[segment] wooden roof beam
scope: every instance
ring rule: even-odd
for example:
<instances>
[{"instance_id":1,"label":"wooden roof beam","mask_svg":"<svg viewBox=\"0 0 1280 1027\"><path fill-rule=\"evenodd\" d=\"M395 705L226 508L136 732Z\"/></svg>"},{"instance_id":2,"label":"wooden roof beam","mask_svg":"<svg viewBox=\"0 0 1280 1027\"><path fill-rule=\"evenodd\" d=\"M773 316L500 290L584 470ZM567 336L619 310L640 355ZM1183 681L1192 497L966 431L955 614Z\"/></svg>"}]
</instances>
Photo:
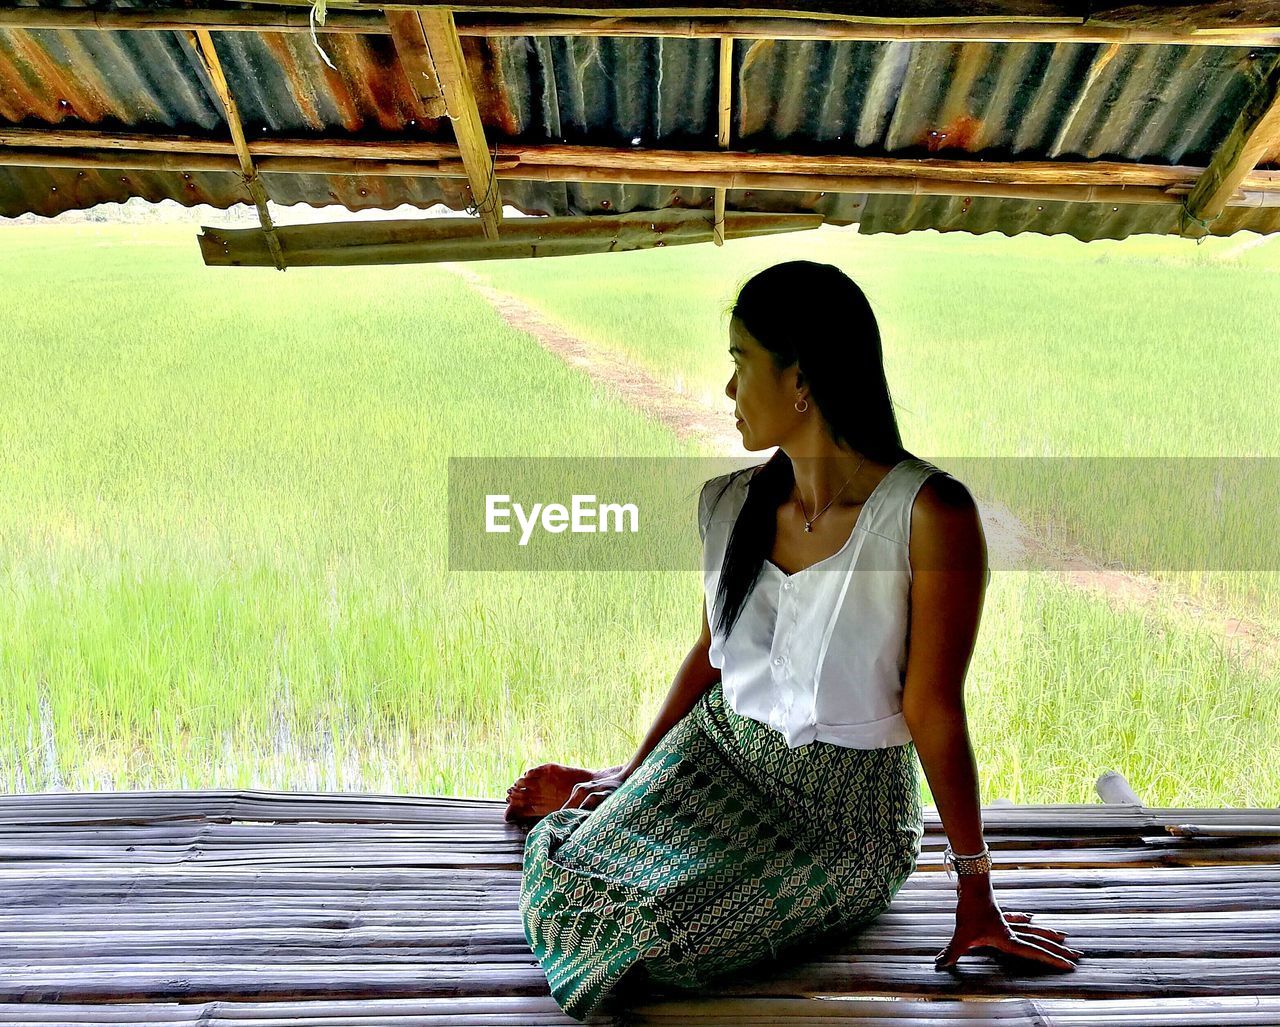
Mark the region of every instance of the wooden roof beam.
<instances>
[{"instance_id":1,"label":"wooden roof beam","mask_svg":"<svg viewBox=\"0 0 1280 1027\"><path fill-rule=\"evenodd\" d=\"M783 170L715 170L694 165L683 168L648 165L611 166L594 162L584 155L582 164L496 163L497 178L546 182L581 182L809 192L882 193L913 195L988 196L1023 199L1119 204L1142 203L1181 205L1192 180L1170 181L1161 166L1142 166L1149 177L1147 184L1104 184L1099 177L1101 170L1087 165L1074 165L1089 172L1079 180L1051 177L1027 175L1001 181L998 175L974 175L970 170L932 166L914 173L902 167L877 172L871 164L814 174ZM236 171L236 157L210 153L175 153L110 150L35 150L0 145L0 166L135 169L178 171ZM459 160L389 162L326 156L279 156L257 158L257 168L264 174L300 174L466 178L467 172ZM1231 197L1229 205L1280 206L1280 173L1258 172L1250 178L1248 190Z\"/></svg>"},{"instance_id":2,"label":"wooden roof beam","mask_svg":"<svg viewBox=\"0 0 1280 1027\"><path fill-rule=\"evenodd\" d=\"M511 219L506 223L500 241L478 237L469 218L439 218L393 221L323 223L285 227L292 262L315 266L413 263L452 260L510 259L620 252L710 242L712 229L703 213L696 210L633 211L619 215L597 215ZM270 262L259 230L202 227L199 243L206 265L260 266ZM814 229L824 223L821 213L746 212L729 214L725 230L730 240Z\"/></svg>"},{"instance_id":3,"label":"wooden roof beam","mask_svg":"<svg viewBox=\"0 0 1280 1027\"><path fill-rule=\"evenodd\" d=\"M718 129L717 139L720 150L728 150L731 138L731 116L733 91L732 70L733 40L730 36L720 39L718 76L719 96ZM713 239L716 246L724 245L724 231L726 196L727 188L717 185L714 195Z\"/></svg>"},{"instance_id":4,"label":"wooden roof beam","mask_svg":"<svg viewBox=\"0 0 1280 1027\"><path fill-rule=\"evenodd\" d=\"M1183 234L1203 235L1208 233L1208 222L1219 216L1241 184L1257 167L1262 158L1280 144L1280 58L1275 58L1258 77L1245 105L1224 142L1196 183L1184 202Z\"/></svg>"},{"instance_id":5,"label":"wooden roof beam","mask_svg":"<svg viewBox=\"0 0 1280 1027\"><path fill-rule=\"evenodd\" d=\"M1159 44L1223 46L1280 46L1280 20L1230 28L1216 28L1109 25L1092 21L1050 22L998 18L984 21L949 20L911 21L807 18L789 16L781 10L762 17L750 11L679 18L654 16L599 17L524 13L454 14L461 35L546 35L669 36L697 38L735 36L739 38L946 42L1049 42Z\"/></svg>"},{"instance_id":6,"label":"wooden roof beam","mask_svg":"<svg viewBox=\"0 0 1280 1027\"><path fill-rule=\"evenodd\" d=\"M695 150L546 143L499 143L494 163L501 174L541 167L586 167L624 172L656 170L689 174L691 182L705 180L705 174L753 173L930 178L953 182L1160 187L1186 196L1205 172L1203 167L1099 160L1087 161L1060 160L988 161L970 157L923 157L800 154L721 150ZM236 147L231 141L179 133L120 132L53 126L0 126L0 165L141 168L180 170L236 170ZM297 158L291 168L312 168L318 174L433 175L461 160L456 142L412 139L303 138L260 136L247 142L257 170L269 174L289 168L276 158ZM1252 170L1238 184L1245 192L1280 190L1280 171Z\"/></svg>"},{"instance_id":7,"label":"wooden roof beam","mask_svg":"<svg viewBox=\"0 0 1280 1027\"><path fill-rule=\"evenodd\" d=\"M1204 167L1174 164L1144 164L1110 160L990 160L830 154L774 154L727 150L672 150L626 146L585 146L562 143L499 143L493 164L504 177L544 178L539 168L611 168L623 173L662 170L704 181L706 175L783 174L929 178L955 183L1010 183L1089 186L1147 186L1187 195L1203 176ZM233 170L238 167L235 143L179 133L103 132L91 129L12 125L0 128L0 165L41 166L48 168L141 168L160 170ZM316 174L443 175L450 178L462 154L456 143L427 140L369 140L260 137L247 143L256 169L265 174L312 168ZM1280 191L1280 170L1253 170L1239 180L1240 191Z\"/></svg>"},{"instance_id":8,"label":"wooden roof beam","mask_svg":"<svg viewBox=\"0 0 1280 1027\"><path fill-rule=\"evenodd\" d=\"M948 42L1045 42L1163 44L1211 46L1280 46L1280 19L1235 27L1177 27L1112 25L1093 22L1047 22L1001 19L984 21L942 20L918 22L790 17L781 11L760 17L748 12L720 16L674 17L640 16L606 17L497 11L475 14L455 13L455 25L460 36L630 36L699 38L734 36L741 38ZM257 3L253 9L153 7L107 10L72 7L0 7L0 28L119 31L185 31L203 27L212 31L310 32L307 6L286 2ZM358 9L329 7L324 25L314 26L321 33L390 34L391 30L379 5L367 2ZM408 9L389 5L385 11Z\"/></svg>"},{"instance_id":9,"label":"wooden roof beam","mask_svg":"<svg viewBox=\"0 0 1280 1027\"><path fill-rule=\"evenodd\" d=\"M559 181L584 169L601 174L592 181L633 182L632 175L659 174L667 181L753 189L761 174L775 182L787 176L800 183L875 178L946 182L959 191L1002 183L1023 186L1103 186L1121 195L1136 186L1161 191L1172 197L1186 197L1205 170L1196 166L1125 163L1121 161L996 161L942 158L908 159L883 156L780 154L724 150L641 150L634 147L585 146L539 143L529 146L499 146L494 166L500 178ZM34 168L130 168L184 172L234 172L242 168L234 143L179 134L117 133L52 128L0 127L0 165ZM257 138L249 144L255 169L262 174L333 174L461 177L460 152L454 143L426 141L298 140L291 138ZM1253 170L1240 181L1240 191L1280 192L1280 172ZM796 189L830 190L828 186L796 184Z\"/></svg>"},{"instance_id":10,"label":"wooden roof beam","mask_svg":"<svg viewBox=\"0 0 1280 1027\"><path fill-rule=\"evenodd\" d=\"M421 60L411 53L419 41L419 33L426 50L426 60L438 82L448 117L451 121L472 194L475 212L480 216L482 231L487 239L497 240L502 219L502 200L494 165L495 157L491 157L474 91L451 10L446 7L407 12L409 17L392 23L393 32L399 31L398 39L404 39L405 49L397 42L402 61L405 53L410 52L411 71L424 72ZM413 18L420 22L416 28L412 25Z\"/></svg>"},{"instance_id":11,"label":"wooden roof beam","mask_svg":"<svg viewBox=\"0 0 1280 1027\"><path fill-rule=\"evenodd\" d=\"M357 8L399 6L419 9L448 8L458 14L547 14L563 16L648 18L761 17L781 16L812 19L919 24L942 22L977 24L998 22L1149 28L1160 28L1167 31L1224 30L1280 25L1280 3L1275 0L1214 0L1198 4L1161 2L1134 3L1121 0L1083 4L1076 0L988 0L977 6L969 0L753 0L745 4L735 0L701 0L697 4L639 0L469 0L358 0Z\"/></svg>"},{"instance_id":12,"label":"wooden roof beam","mask_svg":"<svg viewBox=\"0 0 1280 1027\"><path fill-rule=\"evenodd\" d=\"M236 104L233 98L210 34L207 29L196 29L188 38L209 75L215 91L223 107L232 138L242 177L257 211L270 253L278 270L285 270L286 266L282 250L267 206L268 196L259 177L249 150Z\"/></svg>"}]
</instances>

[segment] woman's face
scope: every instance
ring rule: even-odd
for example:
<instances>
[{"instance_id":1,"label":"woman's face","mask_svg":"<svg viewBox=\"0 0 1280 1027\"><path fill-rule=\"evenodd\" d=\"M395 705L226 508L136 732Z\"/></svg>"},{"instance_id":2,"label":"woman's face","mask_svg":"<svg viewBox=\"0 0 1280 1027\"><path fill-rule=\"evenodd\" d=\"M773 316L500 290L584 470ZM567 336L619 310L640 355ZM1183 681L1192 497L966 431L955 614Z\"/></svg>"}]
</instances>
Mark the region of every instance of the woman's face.
<instances>
[{"instance_id":1,"label":"woman's face","mask_svg":"<svg viewBox=\"0 0 1280 1027\"><path fill-rule=\"evenodd\" d=\"M794 409L799 397L796 385L797 369L794 365L779 374L769 353L752 337L737 318L730 318L730 353L734 366L734 371L726 387L726 394L734 401L738 428L742 435L744 448L750 451L763 450L780 444L805 416Z\"/></svg>"}]
</instances>

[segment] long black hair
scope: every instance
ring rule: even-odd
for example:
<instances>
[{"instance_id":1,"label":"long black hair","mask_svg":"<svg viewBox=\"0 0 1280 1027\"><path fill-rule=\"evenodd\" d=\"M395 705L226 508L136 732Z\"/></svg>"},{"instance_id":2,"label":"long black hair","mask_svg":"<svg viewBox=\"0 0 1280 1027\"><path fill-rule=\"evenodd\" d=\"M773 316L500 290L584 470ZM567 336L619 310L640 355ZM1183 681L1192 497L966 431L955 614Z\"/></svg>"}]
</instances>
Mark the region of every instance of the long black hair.
<instances>
[{"instance_id":1,"label":"long black hair","mask_svg":"<svg viewBox=\"0 0 1280 1027\"><path fill-rule=\"evenodd\" d=\"M879 327L865 294L849 276L833 265L796 259L773 265L753 275L742 287L728 311L770 355L779 374L796 363L809 389L810 402L835 441L848 445L870 460L897 464L904 452L884 369ZM781 447L765 463L734 472L725 487L740 474L754 474L729 539L717 591L718 629L725 637L731 631L775 541L777 510L795 489L794 467Z\"/></svg>"}]
</instances>

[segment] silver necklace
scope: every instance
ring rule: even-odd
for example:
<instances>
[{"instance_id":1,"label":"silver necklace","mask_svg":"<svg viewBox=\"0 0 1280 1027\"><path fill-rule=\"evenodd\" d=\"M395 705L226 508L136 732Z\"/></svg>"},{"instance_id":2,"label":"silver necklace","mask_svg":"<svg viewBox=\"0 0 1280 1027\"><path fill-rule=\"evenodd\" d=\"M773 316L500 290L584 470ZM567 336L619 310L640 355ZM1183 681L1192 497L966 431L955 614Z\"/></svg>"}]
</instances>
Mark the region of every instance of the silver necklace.
<instances>
[{"instance_id":1,"label":"silver necklace","mask_svg":"<svg viewBox=\"0 0 1280 1027\"><path fill-rule=\"evenodd\" d=\"M865 461L865 456L859 466L847 480L822 509L817 512L812 518L808 518L804 506L802 497L797 488L797 498L801 506L806 521L804 531L811 533L813 524L816 520L839 496L844 490L852 479L858 472Z\"/></svg>"}]
</instances>

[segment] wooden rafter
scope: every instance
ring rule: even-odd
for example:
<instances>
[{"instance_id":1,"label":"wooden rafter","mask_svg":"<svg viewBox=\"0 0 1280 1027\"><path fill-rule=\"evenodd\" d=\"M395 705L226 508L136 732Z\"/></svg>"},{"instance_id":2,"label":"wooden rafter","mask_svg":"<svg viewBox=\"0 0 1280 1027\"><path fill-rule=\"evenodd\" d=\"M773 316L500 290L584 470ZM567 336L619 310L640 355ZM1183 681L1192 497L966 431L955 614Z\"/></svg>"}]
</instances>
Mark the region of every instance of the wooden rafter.
<instances>
[{"instance_id":1,"label":"wooden rafter","mask_svg":"<svg viewBox=\"0 0 1280 1027\"><path fill-rule=\"evenodd\" d=\"M385 15L404 75L414 93L418 97L425 117L439 119L448 114L438 75L428 47L422 23L416 12L400 10L388 10Z\"/></svg>"},{"instance_id":2,"label":"wooden rafter","mask_svg":"<svg viewBox=\"0 0 1280 1027\"><path fill-rule=\"evenodd\" d=\"M998 18L981 21L946 20L906 21L788 17L780 13L769 16L752 16L746 11L724 15L701 15L684 18L660 17L602 17L530 14L455 14L462 35L591 35L764 38L769 39L844 39L874 41L1135 43L1224 46L1280 46L1280 20L1232 28L1120 26L1092 22L1045 22Z\"/></svg>"},{"instance_id":3,"label":"wooden rafter","mask_svg":"<svg viewBox=\"0 0 1280 1027\"><path fill-rule=\"evenodd\" d=\"M692 167L683 170L641 165L624 168L584 164L536 164L498 162L494 169L498 179L550 182L579 182L807 192L880 193L907 195L974 196L1087 203L1180 205L1190 185L1112 185L1059 181L989 181L977 176L960 180L937 174L937 168L926 174L908 174L899 167L890 174L853 173L807 174L784 171L712 171ZM215 154L174 154L128 151L35 151L0 147L0 164L39 167L236 171L236 158ZM465 178L469 177L461 161L391 162L331 157L286 156L257 159L257 166L263 173ZM1231 205L1280 206L1280 175L1259 171L1256 183L1260 188L1232 197Z\"/></svg>"},{"instance_id":4,"label":"wooden rafter","mask_svg":"<svg viewBox=\"0 0 1280 1027\"><path fill-rule=\"evenodd\" d=\"M718 82L719 103L717 140L721 150L727 150L731 140L731 115L733 90L732 69L733 41L731 37L725 37L720 39L719 54ZM726 196L726 189L721 186L715 189L714 204L713 238L717 246L723 246Z\"/></svg>"},{"instance_id":5,"label":"wooden rafter","mask_svg":"<svg viewBox=\"0 0 1280 1027\"><path fill-rule=\"evenodd\" d=\"M481 220L482 230L488 239L497 240L502 219L502 200L480 113L452 13L448 8L432 8L410 13L420 21L420 29L445 102L472 194L474 206Z\"/></svg>"},{"instance_id":6,"label":"wooden rafter","mask_svg":"<svg viewBox=\"0 0 1280 1027\"><path fill-rule=\"evenodd\" d=\"M1162 29L1169 32L1226 31L1280 26L1280 0L1217 0L1196 4L1155 0L1146 3L1118 2L1081 3L1077 0L986 0L978 5L969 0L754 0L746 4L733 0L704 0L696 5L665 3L649 0L465 0L359 0L352 5L358 8L406 7L419 10L450 9L456 14L481 15L505 14L518 16L551 15L562 17L688 19L714 17L756 18L787 17L816 20L915 25L944 22L959 24L1008 23L1141 29Z\"/></svg>"},{"instance_id":7,"label":"wooden rafter","mask_svg":"<svg viewBox=\"0 0 1280 1027\"><path fill-rule=\"evenodd\" d=\"M286 266L283 255L267 205L268 197L249 150L238 111L209 32L204 29L197 29L188 37L207 71L216 93L223 106L243 180L257 209L260 222L276 267L282 271Z\"/></svg>"},{"instance_id":8,"label":"wooden rafter","mask_svg":"<svg viewBox=\"0 0 1280 1027\"><path fill-rule=\"evenodd\" d=\"M1122 26L1085 22L1044 22L997 19L976 22L939 20L920 22L838 20L776 16L608 17L498 12L454 15L459 36L652 36L698 38L734 36L744 38L948 42L1045 42L1163 44L1239 47L1280 45L1280 24L1259 23L1232 28ZM72 7L17 6L0 9L0 28L125 31L177 31L201 28L219 31L310 32L307 7L263 4L260 9L153 7L107 10ZM389 34L391 29L380 8L363 4L367 9L355 10L330 6L324 24L314 28L321 33Z\"/></svg>"},{"instance_id":9,"label":"wooden rafter","mask_svg":"<svg viewBox=\"0 0 1280 1027\"><path fill-rule=\"evenodd\" d=\"M1265 155L1280 145L1280 58L1275 58L1257 80L1244 107L1225 140L1185 200L1183 227L1184 234L1202 235L1207 233L1207 223L1220 215L1232 196Z\"/></svg>"},{"instance_id":10,"label":"wooden rafter","mask_svg":"<svg viewBox=\"0 0 1280 1027\"><path fill-rule=\"evenodd\" d=\"M970 186L1009 184L1045 186L1107 186L1117 190L1139 187L1162 190L1168 197L1186 196L1205 171L1203 167L1104 161L994 161L932 157L923 159L876 156L825 155L548 144L498 144L494 161L501 177L549 179L542 169L585 168L622 173L617 181L628 181L627 174L656 171L688 175L690 184L704 183L709 176L804 176L917 179L949 183L961 192ZM135 168L182 170L236 170L237 154L233 142L181 134L119 133L54 127L0 126L0 165ZM415 140L302 139L260 136L246 143L257 168L270 173L302 173L380 175L458 174L449 168L461 160L457 143ZM1238 183L1242 192L1280 191L1280 171L1253 170Z\"/></svg>"},{"instance_id":11,"label":"wooden rafter","mask_svg":"<svg viewBox=\"0 0 1280 1027\"><path fill-rule=\"evenodd\" d=\"M620 215L523 218L505 222L501 240L492 240L476 235L471 218L447 218L394 221L324 223L283 227L292 263L314 266L413 263L452 260L509 259L620 252L709 242L713 231L702 211L678 210L628 212ZM199 240L206 265L259 266L270 263L260 229L203 228ZM732 213L727 217L726 237L734 239L816 229L823 223L823 216L815 213L783 214L764 212Z\"/></svg>"}]
</instances>

